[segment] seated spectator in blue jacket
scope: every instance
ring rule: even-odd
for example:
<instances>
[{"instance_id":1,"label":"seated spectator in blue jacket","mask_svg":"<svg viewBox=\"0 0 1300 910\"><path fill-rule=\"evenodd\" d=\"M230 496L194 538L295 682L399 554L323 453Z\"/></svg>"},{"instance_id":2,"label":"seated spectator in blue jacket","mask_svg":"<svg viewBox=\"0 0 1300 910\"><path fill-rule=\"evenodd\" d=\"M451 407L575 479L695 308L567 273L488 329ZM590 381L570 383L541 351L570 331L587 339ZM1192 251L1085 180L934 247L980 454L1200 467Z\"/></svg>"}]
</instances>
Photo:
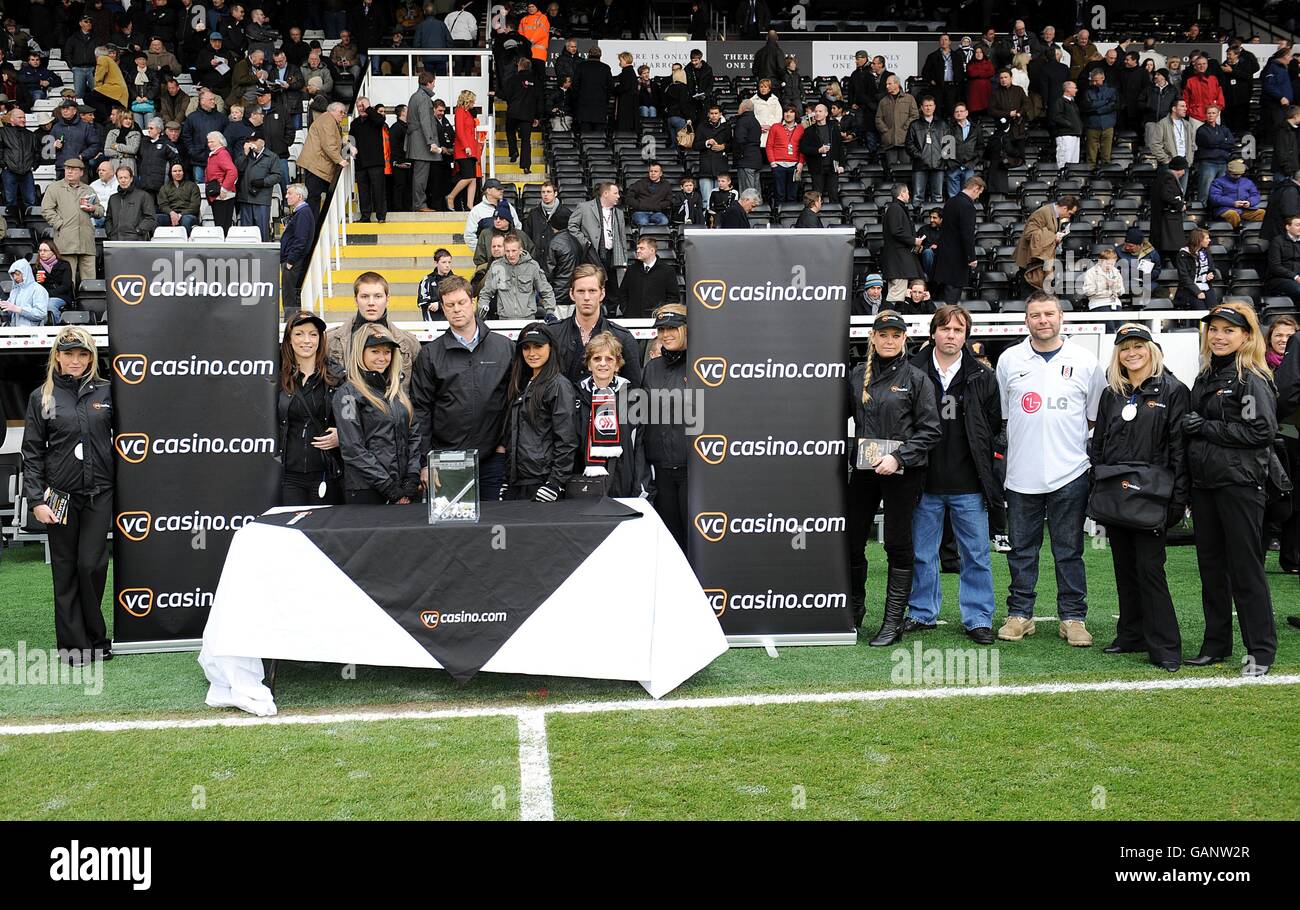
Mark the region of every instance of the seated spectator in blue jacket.
<instances>
[{"instance_id":1,"label":"seated spectator in blue jacket","mask_svg":"<svg viewBox=\"0 0 1300 910\"><path fill-rule=\"evenodd\" d=\"M26 259L20 258L9 266L9 277L12 282L12 288L8 299L0 301L0 313L4 318L6 324L17 327L31 327L44 325L49 308L49 295L43 286L35 280L30 263Z\"/></svg>"},{"instance_id":2,"label":"seated spectator in blue jacket","mask_svg":"<svg viewBox=\"0 0 1300 910\"><path fill-rule=\"evenodd\" d=\"M1246 166L1242 159L1234 159L1226 165L1227 173L1214 179L1209 188L1207 200L1210 212L1215 218L1230 222L1235 229L1243 221L1263 221L1267 212L1260 206L1260 193L1253 181L1245 176Z\"/></svg>"},{"instance_id":3,"label":"seated spectator in blue jacket","mask_svg":"<svg viewBox=\"0 0 1300 910\"><path fill-rule=\"evenodd\" d=\"M1227 165L1235 150L1237 140L1220 118L1221 113L1218 105L1210 104L1205 109L1206 119L1195 133L1195 162L1197 169L1197 200L1207 201L1209 189L1213 181L1226 173Z\"/></svg>"},{"instance_id":4,"label":"seated spectator in blue jacket","mask_svg":"<svg viewBox=\"0 0 1300 910\"><path fill-rule=\"evenodd\" d=\"M1141 228L1133 227L1128 230L1123 243L1117 250L1121 270L1125 277L1127 286L1132 297L1136 299L1148 299L1157 286L1156 277L1162 269L1163 263L1161 255L1147 240Z\"/></svg>"},{"instance_id":5,"label":"seated spectator in blue jacket","mask_svg":"<svg viewBox=\"0 0 1300 910\"><path fill-rule=\"evenodd\" d=\"M57 93L58 88L63 85L62 79L42 64L41 55L33 51L27 55L26 61L19 70L17 77L19 84L27 93L32 101L43 100L52 92Z\"/></svg>"},{"instance_id":6,"label":"seated spectator in blue jacket","mask_svg":"<svg viewBox=\"0 0 1300 910\"><path fill-rule=\"evenodd\" d=\"M94 125L83 122L78 112L78 105L75 100L64 100L61 105L49 132L54 139L56 172L61 180L64 162L71 158L93 159L99 148L97 144L98 135Z\"/></svg>"}]
</instances>

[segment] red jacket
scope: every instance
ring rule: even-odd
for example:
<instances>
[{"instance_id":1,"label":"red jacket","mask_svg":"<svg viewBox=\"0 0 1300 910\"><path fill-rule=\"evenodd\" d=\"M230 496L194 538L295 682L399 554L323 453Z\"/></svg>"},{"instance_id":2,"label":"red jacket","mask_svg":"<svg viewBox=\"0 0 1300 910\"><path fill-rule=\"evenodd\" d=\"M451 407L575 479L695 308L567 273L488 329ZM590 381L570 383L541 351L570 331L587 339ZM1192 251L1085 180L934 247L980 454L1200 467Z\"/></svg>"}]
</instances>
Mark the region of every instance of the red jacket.
<instances>
[{"instance_id":1,"label":"red jacket","mask_svg":"<svg viewBox=\"0 0 1300 910\"><path fill-rule=\"evenodd\" d=\"M454 128L456 143L454 151L454 159L473 158L477 159L481 157L481 148L477 136L477 120L469 110L460 106L456 106L454 116Z\"/></svg>"},{"instance_id":2,"label":"red jacket","mask_svg":"<svg viewBox=\"0 0 1300 910\"><path fill-rule=\"evenodd\" d=\"M239 175L227 148L222 147L210 153L204 172L205 181L219 181L223 188L230 191L235 191Z\"/></svg>"},{"instance_id":3,"label":"red jacket","mask_svg":"<svg viewBox=\"0 0 1300 910\"><path fill-rule=\"evenodd\" d=\"M1201 121L1205 121L1205 109L1211 103L1216 104L1222 112L1225 104L1223 92L1217 77L1209 73L1203 74L1193 73L1185 78L1182 97L1186 104L1188 116Z\"/></svg>"},{"instance_id":4,"label":"red jacket","mask_svg":"<svg viewBox=\"0 0 1300 910\"><path fill-rule=\"evenodd\" d=\"M799 151L799 143L804 131L803 125L796 122L792 129L787 128L783 120L770 127L768 134L766 148L766 157L770 164L793 161L799 164L805 164L804 155Z\"/></svg>"}]
</instances>

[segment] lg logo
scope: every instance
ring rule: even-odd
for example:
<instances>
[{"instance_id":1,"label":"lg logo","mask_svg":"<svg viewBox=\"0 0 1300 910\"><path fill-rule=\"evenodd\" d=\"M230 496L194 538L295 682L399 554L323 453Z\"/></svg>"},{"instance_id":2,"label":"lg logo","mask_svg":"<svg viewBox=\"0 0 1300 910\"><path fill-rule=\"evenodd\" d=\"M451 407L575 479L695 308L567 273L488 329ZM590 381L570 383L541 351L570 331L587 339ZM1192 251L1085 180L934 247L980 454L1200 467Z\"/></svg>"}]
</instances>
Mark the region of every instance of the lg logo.
<instances>
[{"instance_id":1,"label":"lg logo","mask_svg":"<svg viewBox=\"0 0 1300 910\"><path fill-rule=\"evenodd\" d=\"M140 304L144 300L146 285L146 281L143 275L120 275L113 278L111 282L111 288L113 292L124 304L132 306Z\"/></svg>"},{"instance_id":2,"label":"lg logo","mask_svg":"<svg viewBox=\"0 0 1300 910\"><path fill-rule=\"evenodd\" d=\"M1068 399L1064 397L1050 398L1045 399L1037 393L1032 391L1024 394L1021 399L1021 406L1023 411L1028 414L1033 414L1039 411L1045 405L1048 410L1068 410Z\"/></svg>"},{"instance_id":3,"label":"lg logo","mask_svg":"<svg viewBox=\"0 0 1300 910\"><path fill-rule=\"evenodd\" d=\"M694 369L696 374L705 385L711 388L718 388L725 380L729 361L721 357L701 357L696 359Z\"/></svg>"}]
</instances>

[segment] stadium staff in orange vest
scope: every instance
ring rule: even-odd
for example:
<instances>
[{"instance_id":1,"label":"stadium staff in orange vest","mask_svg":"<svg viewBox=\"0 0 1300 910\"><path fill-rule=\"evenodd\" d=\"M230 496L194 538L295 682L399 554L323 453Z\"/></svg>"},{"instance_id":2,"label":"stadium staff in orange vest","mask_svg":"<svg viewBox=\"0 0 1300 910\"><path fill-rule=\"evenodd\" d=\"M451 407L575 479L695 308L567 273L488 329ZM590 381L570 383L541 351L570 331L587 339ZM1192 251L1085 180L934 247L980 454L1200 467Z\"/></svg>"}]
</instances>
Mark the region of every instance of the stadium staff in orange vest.
<instances>
[{"instance_id":1,"label":"stadium staff in orange vest","mask_svg":"<svg viewBox=\"0 0 1300 910\"><path fill-rule=\"evenodd\" d=\"M534 77L541 86L545 84L546 72L545 70L549 52L550 24L548 17L540 11L536 2L528 2L525 15L520 21L518 31L531 43L531 54Z\"/></svg>"}]
</instances>

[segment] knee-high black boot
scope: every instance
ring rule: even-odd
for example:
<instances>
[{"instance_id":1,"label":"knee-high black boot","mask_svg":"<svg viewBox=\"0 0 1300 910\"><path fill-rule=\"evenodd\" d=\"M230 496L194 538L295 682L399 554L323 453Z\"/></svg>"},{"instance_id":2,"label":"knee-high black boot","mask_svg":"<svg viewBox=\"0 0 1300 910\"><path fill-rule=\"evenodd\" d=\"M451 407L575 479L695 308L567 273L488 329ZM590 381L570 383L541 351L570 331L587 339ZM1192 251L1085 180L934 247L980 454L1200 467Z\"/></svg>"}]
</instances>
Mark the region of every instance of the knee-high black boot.
<instances>
[{"instance_id":1,"label":"knee-high black boot","mask_svg":"<svg viewBox=\"0 0 1300 910\"><path fill-rule=\"evenodd\" d=\"M865 617L865 595L864 591L868 568L865 560L860 563L850 562L850 583L849 602L852 612L854 627L860 627Z\"/></svg>"},{"instance_id":2,"label":"knee-high black boot","mask_svg":"<svg viewBox=\"0 0 1300 910\"><path fill-rule=\"evenodd\" d=\"M888 581L884 611L884 617L880 630L869 644L874 647L882 647L891 645L901 640L903 636L902 627L912 585L913 570L910 566L904 569L891 566L888 572Z\"/></svg>"}]
</instances>

